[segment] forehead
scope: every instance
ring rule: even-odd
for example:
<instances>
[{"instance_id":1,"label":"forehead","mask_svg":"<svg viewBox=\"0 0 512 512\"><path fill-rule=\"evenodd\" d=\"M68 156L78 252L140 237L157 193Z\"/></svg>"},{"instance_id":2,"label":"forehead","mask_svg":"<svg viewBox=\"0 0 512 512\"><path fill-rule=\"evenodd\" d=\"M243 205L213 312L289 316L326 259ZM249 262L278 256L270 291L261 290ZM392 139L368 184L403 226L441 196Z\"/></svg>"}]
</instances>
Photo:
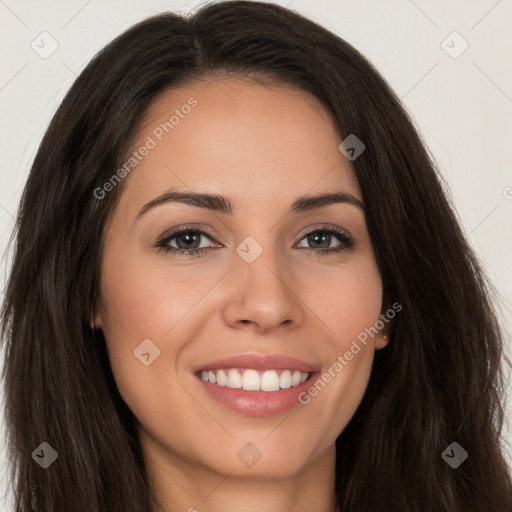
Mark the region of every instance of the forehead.
<instances>
[{"instance_id":1,"label":"forehead","mask_svg":"<svg viewBox=\"0 0 512 512\"><path fill-rule=\"evenodd\" d=\"M338 149L341 139L330 114L315 97L304 91L282 85L266 85L226 78L198 82L166 91L157 97L143 117L131 151L137 152L145 146L149 148L140 159L129 176L124 194L135 204L149 200L173 187L185 191L205 191L229 196L254 211L263 207L288 206L289 199L307 193L343 190L362 200L357 180L350 163Z\"/></svg>"}]
</instances>

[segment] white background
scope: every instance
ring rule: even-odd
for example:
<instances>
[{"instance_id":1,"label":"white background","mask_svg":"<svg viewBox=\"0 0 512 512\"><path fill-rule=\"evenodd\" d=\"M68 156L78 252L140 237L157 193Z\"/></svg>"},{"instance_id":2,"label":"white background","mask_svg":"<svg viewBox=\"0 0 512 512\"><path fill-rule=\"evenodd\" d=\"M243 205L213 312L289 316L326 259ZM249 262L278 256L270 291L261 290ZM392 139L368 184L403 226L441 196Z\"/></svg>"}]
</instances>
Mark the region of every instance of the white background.
<instances>
[{"instance_id":1,"label":"white background","mask_svg":"<svg viewBox=\"0 0 512 512\"><path fill-rule=\"evenodd\" d=\"M512 21L512 0L285 0L277 2L295 9L340 35L369 58L399 95L412 115L430 150L440 165L467 236L482 260L501 297L499 305L506 329L511 333L512 291L512 175L511 171L512 151L512 39L509 34ZM5 251L19 199L38 145L52 115L76 76L99 49L134 23L150 15L169 10L186 14L205 2L190 1L94 0L31 1L0 0L0 28L3 64L0 69L1 137L0 192L0 252ZM49 57L43 60L30 46L44 30L58 42L58 49ZM457 58L449 57L441 43L456 30L470 46ZM4 432L0 432L0 494L5 494L2 473L7 469ZM456 52L463 47L460 38L450 36L444 44L454 47L449 51ZM10 260L7 256L2 262L0 277L3 287ZM0 497L0 510L12 510L11 506ZM508 422L512 424L512 411L509 405L507 411ZM512 438L510 424L505 432L506 439ZM507 457L512 461L511 447L507 447ZM508 354L512 352L508 334Z\"/></svg>"}]
</instances>

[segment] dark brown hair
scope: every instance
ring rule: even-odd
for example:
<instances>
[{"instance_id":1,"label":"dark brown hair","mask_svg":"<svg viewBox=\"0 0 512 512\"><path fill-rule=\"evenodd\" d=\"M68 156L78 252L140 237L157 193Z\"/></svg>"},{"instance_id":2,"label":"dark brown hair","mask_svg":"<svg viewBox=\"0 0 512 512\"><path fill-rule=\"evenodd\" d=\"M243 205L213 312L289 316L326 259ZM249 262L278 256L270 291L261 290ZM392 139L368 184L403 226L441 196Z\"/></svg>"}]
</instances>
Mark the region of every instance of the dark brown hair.
<instances>
[{"instance_id":1,"label":"dark brown hair","mask_svg":"<svg viewBox=\"0 0 512 512\"><path fill-rule=\"evenodd\" d=\"M435 167L402 104L371 64L343 39L289 9L268 3L232 1L209 4L188 18L169 13L154 16L131 27L100 51L80 74L56 112L37 152L19 207L12 266L2 310L2 334L4 350L5 407L16 512L29 512L34 489L40 511L122 512L150 510L152 500L132 414L120 396L111 372L103 334L90 328L89 322L98 293L103 229L124 183L100 200L94 194L123 163L146 108L166 89L202 78L228 75L290 85L313 94L333 116L342 139L354 133L367 147L353 163L367 209L367 223L383 281L386 300L404 306L395 319L390 345L376 352L371 378L361 405L337 441L336 494L343 512L436 512L504 512L512 510L512 482L500 445L503 416L503 337L491 302L493 291L465 238ZM58 460L44 471L30 455L45 440L58 452ZM470 456L457 470L450 467L440 455L453 441L461 445Z\"/></svg>"}]
</instances>

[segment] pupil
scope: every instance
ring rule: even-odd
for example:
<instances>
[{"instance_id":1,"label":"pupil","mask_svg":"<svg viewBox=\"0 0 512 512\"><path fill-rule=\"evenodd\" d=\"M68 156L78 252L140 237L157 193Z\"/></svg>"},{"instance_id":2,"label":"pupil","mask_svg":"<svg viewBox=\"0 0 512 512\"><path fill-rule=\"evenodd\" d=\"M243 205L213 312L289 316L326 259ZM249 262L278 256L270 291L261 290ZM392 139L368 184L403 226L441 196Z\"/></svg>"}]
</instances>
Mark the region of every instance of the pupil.
<instances>
[{"instance_id":1,"label":"pupil","mask_svg":"<svg viewBox=\"0 0 512 512\"><path fill-rule=\"evenodd\" d=\"M330 237L331 235L321 232L317 232L317 233L310 235L310 244L312 240L314 242L312 243L317 243L317 239L319 238L323 238L325 240L327 237L328 242L326 246L324 241L324 243L323 247L329 247L330 243ZM324 233L322 234L318 234L320 233Z\"/></svg>"},{"instance_id":2,"label":"pupil","mask_svg":"<svg viewBox=\"0 0 512 512\"><path fill-rule=\"evenodd\" d=\"M177 239L177 245L181 248L189 249L190 247L191 246L186 244L188 243L185 243L184 247L181 247L180 240L184 240L185 239L189 241L187 242L194 241L191 239L195 238L197 240L195 240L197 243L198 234L194 234L196 233L192 234L186 234L180 235Z\"/></svg>"}]
</instances>

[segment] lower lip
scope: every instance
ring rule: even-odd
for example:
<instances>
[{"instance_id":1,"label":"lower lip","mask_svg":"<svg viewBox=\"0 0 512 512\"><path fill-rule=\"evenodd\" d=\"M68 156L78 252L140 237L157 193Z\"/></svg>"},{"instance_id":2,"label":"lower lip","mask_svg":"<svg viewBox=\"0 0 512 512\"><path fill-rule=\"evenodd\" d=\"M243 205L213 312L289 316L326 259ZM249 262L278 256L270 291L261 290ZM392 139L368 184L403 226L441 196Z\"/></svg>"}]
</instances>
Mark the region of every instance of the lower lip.
<instances>
[{"instance_id":1,"label":"lower lip","mask_svg":"<svg viewBox=\"0 0 512 512\"><path fill-rule=\"evenodd\" d=\"M267 416L282 413L301 403L298 399L299 394L307 390L317 378L320 372L313 372L308 380L297 386L272 392L258 391L247 391L240 388L230 388L226 386L219 386L203 380L196 376L200 381L207 392L212 398L224 406L235 412L247 415L260 416Z\"/></svg>"}]
</instances>

